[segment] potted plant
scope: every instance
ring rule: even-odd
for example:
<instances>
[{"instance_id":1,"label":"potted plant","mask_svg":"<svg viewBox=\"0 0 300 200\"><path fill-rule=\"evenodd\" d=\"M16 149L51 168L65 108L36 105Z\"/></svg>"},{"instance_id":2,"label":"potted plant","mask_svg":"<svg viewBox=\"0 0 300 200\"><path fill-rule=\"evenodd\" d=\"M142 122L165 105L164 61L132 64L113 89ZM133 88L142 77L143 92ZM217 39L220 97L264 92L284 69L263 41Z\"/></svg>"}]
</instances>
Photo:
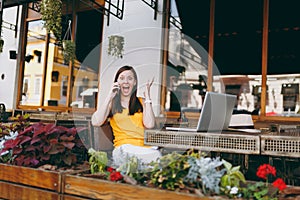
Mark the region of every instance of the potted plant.
<instances>
[{"instance_id":1,"label":"potted plant","mask_svg":"<svg viewBox=\"0 0 300 200\"><path fill-rule=\"evenodd\" d=\"M52 32L58 41L61 41L62 25L62 1L60 0L42 0L41 5L41 10L42 20L44 21L44 25L48 32Z\"/></svg>"},{"instance_id":2,"label":"potted plant","mask_svg":"<svg viewBox=\"0 0 300 200\"><path fill-rule=\"evenodd\" d=\"M63 53L64 62L67 63L72 62L73 64L76 57L76 45L74 41L73 42L72 33L71 24L71 20L69 20L68 25L68 27L62 41Z\"/></svg>"},{"instance_id":3,"label":"potted plant","mask_svg":"<svg viewBox=\"0 0 300 200\"><path fill-rule=\"evenodd\" d=\"M77 134L78 129L74 128L68 128L51 124L36 123L26 128L18 134L18 136L13 140L8 140L4 143L4 147L0 153L10 151L13 156L11 163L12 164L20 166L32 167L36 168L46 164L48 164L59 167L71 166L78 162L77 154L83 154L85 149L83 144L81 140ZM83 130L83 127L79 131Z\"/></svg>"},{"instance_id":4,"label":"potted plant","mask_svg":"<svg viewBox=\"0 0 300 200\"><path fill-rule=\"evenodd\" d=\"M116 169L113 163L109 166L103 167L103 163L108 163L105 154L100 152L90 151L90 156L91 171L96 176L86 176L86 172L74 175L68 173L65 177L65 186L64 190L66 194L81 196L87 198L100 198L104 195L109 199L116 199L120 198L125 199L187 199L202 200L215 199L217 190L214 186L218 185L225 170L219 170L218 168L223 163L218 159L201 158L199 153L180 154L175 152L163 156L157 161L150 164L148 169L138 158L132 157L125 157L125 162ZM200 167L206 167L207 170L201 172ZM206 193L202 192L201 188L206 188ZM103 170L94 170L100 168ZM203 179L209 182L204 182Z\"/></svg>"},{"instance_id":5,"label":"potted plant","mask_svg":"<svg viewBox=\"0 0 300 200\"><path fill-rule=\"evenodd\" d=\"M258 167L256 174L256 176L264 180L264 182L262 181L247 184L246 187L242 188L243 192L243 197L247 199L278 199L278 197L287 187L283 179L281 178L276 177L276 168L272 166L269 164L263 164ZM271 183L273 184L269 183L269 182L271 178L275 178L277 179Z\"/></svg>"},{"instance_id":6,"label":"potted plant","mask_svg":"<svg viewBox=\"0 0 300 200\"><path fill-rule=\"evenodd\" d=\"M251 199L255 200L264 199L284 199L286 195L295 194L296 189L285 192L287 188L285 184L281 178L276 179L272 184L257 182L246 181L244 176L240 170L240 166L233 166L228 162L218 157L214 158L208 157L204 154L192 151L182 154L174 152L164 155L156 161L151 163L149 168L144 168L145 166L139 159L132 157L125 157L125 162L116 169L113 162L109 162L106 153L89 149L90 174L86 171L75 174L66 174L64 190L65 194L70 195L87 198L101 198L104 196L108 199L158 199L190 199L198 200L221 199ZM275 176L277 170L268 164L264 164L259 167L256 175L264 179L269 175Z\"/></svg>"},{"instance_id":7,"label":"potted plant","mask_svg":"<svg viewBox=\"0 0 300 200\"><path fill-rule=\"evenodd\" d=\"M84 155L86 151L78 135L85 128L67 128L53 124L42 124L44 123L29 124L30 115L18 115L11 124L0 124L0 132L2 132L2 136L0 139L1 152L0 161L0 199L24 199L27 194L30 194L30 198L39 199L57 199L61 195L62 183L64 174L87 169L84 169L85 165L81 165L86 158ZM25 188L26 192L21 192Z\"/></svg>"},{"instance_id":8,"label":"potted plant","mask_svg":"<svg viewBox=\"0 0 300 200\"><path fill-rule=\"evenodd\" d=\"M124 37L122 36L116 35L112 35L107 38L109 38L108 51L108 55L114 56L118 58L122 58L123 57L124 45Z\"/></svg>"},{"instance_id":9,"label":"potted plant","mask_svg":"<svg viewBox=\"0 0 300 200\"><path fill-rule=\"evenodd\" d=\"M63 54L64 62L67 63L71 62L73 63L76 57L76 46L74 41L70 40L63 40Z\"/></svg>"}]
</instances>

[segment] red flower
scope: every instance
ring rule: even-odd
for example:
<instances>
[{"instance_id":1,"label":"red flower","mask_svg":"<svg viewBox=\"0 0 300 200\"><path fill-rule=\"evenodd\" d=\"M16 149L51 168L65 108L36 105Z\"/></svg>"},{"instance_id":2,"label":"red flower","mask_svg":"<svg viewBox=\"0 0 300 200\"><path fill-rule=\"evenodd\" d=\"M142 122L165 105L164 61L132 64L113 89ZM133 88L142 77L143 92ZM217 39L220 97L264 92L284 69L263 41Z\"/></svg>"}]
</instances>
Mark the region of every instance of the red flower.
<instances>
[{"instance_id":1,"label":"red flower","mask_svg":"<svg viewBox=\"0 0 300 200\"><path fill-rule=\"evenodd\" d=\"M111 173L111 172L115 171L115 169L111 167L109 167L108 166L107 171Z\"/></svg>"},{"instance_id":2,"label":"red flower","mask_svg":"<svg viewBox=\"0 0 300 200\"><path fill-rule=\"evenodd\" d=\"M287 187L284 181L282 180L284 179L278 178L273 182L273 186L277 188L281 191L285 189Z\"/></svg>"},{"instance_id":3,"label":"red flower","mask_svg":"<svg viewBox=\"0 0 300 200\"><path fill-rule=\"evenodd\" d=\"M110 179L111 181L115 181L122 180L123 177L122 176L120 173L121 172L112 172L110 175Z\"/></svg>"},{"instance_id":4,"label":"red flower","mask_svg":"<svg viewBox=\"0 0 300 200\"><path fill-rule=\"evenodd\" d=\"M276 169L270 165L268 164L264 164L260 166L259 167L256 174L259 178L266 179L267 179L267 175L272 174L274 176L276 176Z\"/></svg>"}]
</instances>

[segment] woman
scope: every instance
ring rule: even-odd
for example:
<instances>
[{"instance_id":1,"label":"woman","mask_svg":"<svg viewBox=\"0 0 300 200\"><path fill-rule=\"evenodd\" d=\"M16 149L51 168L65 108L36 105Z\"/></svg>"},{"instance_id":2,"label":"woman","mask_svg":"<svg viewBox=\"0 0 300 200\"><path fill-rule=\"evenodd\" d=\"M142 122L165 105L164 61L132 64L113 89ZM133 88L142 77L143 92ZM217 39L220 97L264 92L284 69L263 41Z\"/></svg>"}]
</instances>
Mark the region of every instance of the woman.
<instances>
[{"instance_id":1,"label":"woman","mask_svg":"<svg viewBox=\"0 0 300 200\"><path fill-rule=\"evenodd\" d=\"M92 117L92 124L95 126L101 126L109 117L110 121L110 124L112 128L114 136L114 141L113 160L116 166L121 166L125 156L134 156L140 159L142 162L147 163L154 161L161 155L159 151L152 147L144 145L144 129L154 128L155 124L155 118L152 107L150 95L150 89L152 82L147 82L144 94L144 98L137 97L137 87L138 83L137 79L137 75L134 69L130 66L122 66L117 72L115 76L114 82L104 102L100 106L98 103L98 108Z\"/></svg>"}]
</instances>

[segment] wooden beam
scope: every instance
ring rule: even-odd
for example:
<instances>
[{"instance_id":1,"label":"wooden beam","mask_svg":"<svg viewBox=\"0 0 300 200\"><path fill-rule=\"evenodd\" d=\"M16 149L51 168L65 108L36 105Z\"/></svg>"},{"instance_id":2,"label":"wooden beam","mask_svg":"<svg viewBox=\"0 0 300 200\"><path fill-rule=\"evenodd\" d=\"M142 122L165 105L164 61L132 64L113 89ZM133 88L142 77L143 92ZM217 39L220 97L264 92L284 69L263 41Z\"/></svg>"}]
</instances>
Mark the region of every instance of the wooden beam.
<instances>
[{"instance_id":1,"label":"wooden beam","mask_svg":"<svg viewBox=\"0 0 300 200\"><path fill-rule=\"evenodd\" d=\"M269 17L269 0L264 0L263 11L263 26L262 45L262 82L261 103L260 116L265 116L266 114L266 105L267 85L267 71L268 47L268 41Z\"/></svg>"},{"instance_id":2,"label":"wooden beam","mask_svg":"<svg viewBox=\"0 0 300 200\"><path fill-rule=\"evenodd\" d=\"M207 89L208 91L212 91L213 77L213 61L214 43L214 33L215 23L214 25L215 19L215 0L211 0L210 7L210 14L209 31L209 41L208 64L207 81Z\"/></svg>"}]
</instances>

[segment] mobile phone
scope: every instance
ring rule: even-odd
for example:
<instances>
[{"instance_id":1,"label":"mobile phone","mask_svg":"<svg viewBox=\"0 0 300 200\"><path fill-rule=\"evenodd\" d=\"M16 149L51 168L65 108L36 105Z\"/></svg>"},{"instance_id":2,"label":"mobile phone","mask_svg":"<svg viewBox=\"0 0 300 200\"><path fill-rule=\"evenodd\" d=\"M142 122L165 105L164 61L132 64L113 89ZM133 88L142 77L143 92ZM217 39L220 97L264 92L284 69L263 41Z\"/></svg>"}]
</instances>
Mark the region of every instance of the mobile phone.
<instances>
[{"instance_id":1,"label":"mobile phone","mask_svg":"<svg viewBox=\"0 0 300 200\"><path fill-rule=\"evenodd\" d=\"M120 88L119 86L115 88L114 87L113 92L118 92Z\"/></svg>"}]
</instances>

